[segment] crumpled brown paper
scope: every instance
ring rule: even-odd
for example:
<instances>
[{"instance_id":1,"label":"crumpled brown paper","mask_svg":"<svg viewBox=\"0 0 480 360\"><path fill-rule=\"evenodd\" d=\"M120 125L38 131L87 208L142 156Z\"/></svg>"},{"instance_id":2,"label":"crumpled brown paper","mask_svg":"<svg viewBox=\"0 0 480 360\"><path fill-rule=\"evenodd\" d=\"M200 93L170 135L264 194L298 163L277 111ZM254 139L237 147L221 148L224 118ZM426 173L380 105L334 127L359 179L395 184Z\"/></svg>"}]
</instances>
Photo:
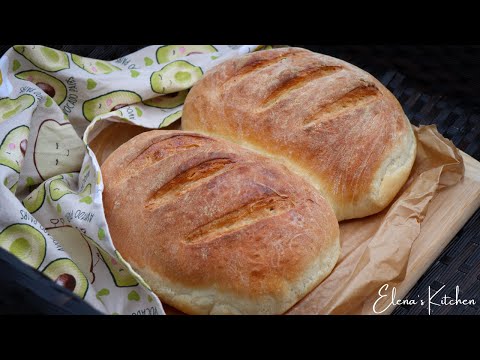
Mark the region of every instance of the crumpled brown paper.
<instances>
[{"instance_id":1,"label":"crumpled brown paper","mask_svg":"<svg viewBox=\"0 0 480 360\"><path fill-rule=\"evenodd\" d=\"M372 304L377 297L379 289L385 284L395 286L404 280L412 247L420 232L421 223L427 211L429 204L437 192L446 187L457 184L464 176L464 166L462 157L458 149L448 140L438 133L435 126L414 127L418 145L416 158L410 177L390 207L378 214L365 218L340 222L341 256L332 273L314 290L290 310L287 314L372 314Z\"/></svg>"}]
</instances>

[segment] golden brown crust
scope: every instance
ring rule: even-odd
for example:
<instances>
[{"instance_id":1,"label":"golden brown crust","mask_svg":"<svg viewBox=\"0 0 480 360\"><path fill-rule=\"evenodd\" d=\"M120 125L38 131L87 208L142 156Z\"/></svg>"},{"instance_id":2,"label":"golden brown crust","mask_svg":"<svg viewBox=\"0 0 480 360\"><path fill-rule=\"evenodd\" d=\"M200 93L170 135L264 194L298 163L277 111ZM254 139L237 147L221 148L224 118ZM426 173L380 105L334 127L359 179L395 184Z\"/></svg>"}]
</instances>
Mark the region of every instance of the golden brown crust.
<instances>
[{"instance_id":1,"label":"golden brown crust","mask_svg":"<svg viewBox=\"0 0 480 360\"><path fill-rule=\"evenodd\" d=\"M114 244L121 254L150 284L163 300L183 311L194 313L282 313L313 289L332 269L339 255L339 229L334 213L328 204L310 184L281 165L232 143L189 132L158 130L140 134L117 149L102 166L104 185L103 198L105 213Z\"/></svg>"},{"instance_id":2,"label":"golden brown crust","mask_svg":"<svg viewBox=\"0 0 480 360\"><path fill-rule=\"evenodd\" d=\"M89 145L96 157L99 165L103 164L110 154L127 141L139 134L148 131L152 131L150 129L126 123L113 122L100 131L89 143ZM174 122L174 123L162 129L163 130L179 130L180 126L179 122Z\"/></svg>"},{"instance_id":3,"label":"golden brown crust","mask_svg":"<svg viewBox=\"0 0 480 360\"><path fill-rule=\"evenodd\" d=\"M208 72L190 91L185 103L182 120L182 128L224 138L239 143L275 158L306 178L329 200L335 211L339 220L366 216L382 210L393 198L407 178L415 157L415 140L409 122L396 98L377 80L359 68L338 59L296 48L261 51L225 61Z\"/></svg>"},{"instance_id":4,"label":"golden brown crust","mask_svg":"<svg viewBox=\"0 0 480 360\"><path fill-rule=\"evenodd\" d=\"M102 165L111 153L117 149L121 145L137 135L141 133L150 130L142 127L125 123L112 123L98 134L93 140L89 142L89 147L91 148L95 155L99 164Z\"/></svg>"}]
</instances>

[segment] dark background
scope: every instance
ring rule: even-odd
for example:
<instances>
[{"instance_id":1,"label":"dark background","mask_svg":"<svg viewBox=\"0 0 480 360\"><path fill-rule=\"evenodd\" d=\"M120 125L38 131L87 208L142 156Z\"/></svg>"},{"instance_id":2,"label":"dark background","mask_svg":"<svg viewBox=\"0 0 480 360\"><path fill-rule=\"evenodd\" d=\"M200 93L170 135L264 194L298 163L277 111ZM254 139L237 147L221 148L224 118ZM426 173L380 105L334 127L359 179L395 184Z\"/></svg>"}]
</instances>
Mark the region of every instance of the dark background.
<instances>
[{"instance_id":1,"label":"dark background","mask_svg":"<svg viewBox=\"0 0 480 360\"><path fill-rule=\"evenodd\" d=\"M480 161L480 45L457 46L453 45L353 45L347 44L329 45L295 45L343 59L364 69L379 79L398 98L411 122L416 125L436 124L440 132L462 150ZM445 284L448 289L460 285L460 298L475 299L477 304L472 306L442 307L434 310L434 314L480 314L480 209L473 216L451 242L407 296L410 300L424 297L427 288L438 289ZM45 280L51 286L39 285L42 275L25 266L10 255L0 250L0 313L7 311L25 313L86 313L91 310L67 292ZM83 56L107 60L112 60L140 49L148 45L45 45ZM419 306L398 306L393 314L425 314L426 310ZM1 55L13 45L0 45Z\"/></svg>"},{"instance_id":2,"label":"dark background","mask_svg":"<svg viewBox=\"0 0 480 360\"><path fill-rule=\"evenodd\" d=\"M356 65L370 72L377 77L386 69L395 70L403 74L414 87L433 95L437 95L453 97L480 107L480 45L456 46L452 45L334 45L294 45L343 59ZM149 45L59 45L45 44L43 45L84 56L107 60L112 60L138 50ZM0 56L9 49L12 45L0 45Z\"/></svg>"}]
</instances>

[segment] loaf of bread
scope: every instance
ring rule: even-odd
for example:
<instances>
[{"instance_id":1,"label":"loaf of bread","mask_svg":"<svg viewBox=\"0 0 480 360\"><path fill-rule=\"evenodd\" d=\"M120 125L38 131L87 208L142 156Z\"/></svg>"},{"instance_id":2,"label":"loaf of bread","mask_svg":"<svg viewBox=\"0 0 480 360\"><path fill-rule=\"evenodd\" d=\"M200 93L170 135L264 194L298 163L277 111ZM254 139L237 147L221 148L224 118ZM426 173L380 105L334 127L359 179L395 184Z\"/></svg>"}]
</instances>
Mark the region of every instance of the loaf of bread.
<instances>
[{"instance_id":1,"label":"loaf of bread","mask_svg":"<svg viewBox=\"0 0 480 360\"><path fill-rule=\"evenodd\" d=\"M147 128L142 127L123 122L113 122L98 133L89 143L89 147L91 148L95 155L99 165L103 164L110 154L116 150L120 146L132 138L141 133L152 130ZM164 129L168 130L179 130L180 128L179 122L175 122Z\"/></svg>"},{"instance_id":2,"label":"loaf of bread","mask_svg":"<svg viewBox=\"0 0 480 360\"><path fill-rule=\"evenodd\" d=\"M321 282L332 270L339 256L339 227L333 211L327 202L307 181L276 162L230 142L190 132L153 130L138 135L121 146L109 156L101 168L105 185L103 196L105 213L114 244L119 252L146 281L164 302L190 314L280 314L287 310Z\"/></svg>"},{"instance_id":3,"label":"loaf of bread","mask_svg":"<svg viewBox=\"0 0 480 360\"><path fill-rule=\"evenodd\" d=\"M132 138L139 134L149 130L149 129L126 123L113 123L101 131L93 140L89 142L89 146L95 154L99 165L103 164L110 154L116 150L120 146Z\"/></svg>"},{"instance_id":4,"label":"loaf of bread","mask_svg":"<svg viewBox=\"0 0 480 360\"><path fill-rule=\"evenodd\" d=\"M368 73L344 61L298 48L284 48L257 52L227 60L206 73L204 77L194 86L187 96L182 117L182 129L224 138L273 158L309 181L330 202L339 220L363 217L379 212L390 203L407 179L416 156L416 141L409 122L396 98L378 81Z\"/></svg>"}]
</instances>

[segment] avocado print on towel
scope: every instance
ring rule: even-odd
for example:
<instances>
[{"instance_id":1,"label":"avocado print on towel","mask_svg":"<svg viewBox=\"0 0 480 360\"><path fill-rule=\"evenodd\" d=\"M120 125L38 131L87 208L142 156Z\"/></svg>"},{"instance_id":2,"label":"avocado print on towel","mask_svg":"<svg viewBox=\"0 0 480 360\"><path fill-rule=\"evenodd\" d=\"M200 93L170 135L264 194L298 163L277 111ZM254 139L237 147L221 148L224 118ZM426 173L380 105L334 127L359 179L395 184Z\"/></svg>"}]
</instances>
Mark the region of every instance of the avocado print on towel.
<instances>
[{"instance_id":1,"label":"avocado print on towel","mask_svg":"<svg viewBox=\"0 0 480 360\"><path fill-rule=\"evenodd\" d=\"M136 103L143 101L140 96L134 92L125 90L121 90L119 91L114 91L97 97L84 102L83 107L83 115L88 121L92 121L96 116L117 110L128 105Z\"/></svg>"},{"instance_id":2,"label":"avocado print on towel","mask_svg":"<svg viewBox=\"0 0 480 360\"><path fill-rule=\"evenodd\" d=\"M67 88L61 81L54 77L41 71L33 70L21 72L15 75L17 78L29 81L35 84L40 88L48 95L59 105L64 101L67 95Z\"/></svg>"},{"instance_id":3,"label":"avocado print on towel","mask_svg":"<svg viewBox=\"0 0 480 360\"><path fill-rule=\"evenodd\" d=\"M165 45L167 46L162 46L157 49L156 54L157 62L160 64L169 62L178 59L178 58L198 54L211 53L219 51L213 46L211 45Z\"/></svg>"},{"instance_id":4,"label":"avocado print on towel","mask_svg":"<svg viewBox=\"0 0 480 360\"><path fill-rule=\"evenodd\" d=\"M146 105L158 108L166 109L170 109L174 108L183 104L187 95L189 90L188 89L175 93L167 94L155 97L156 98L149 99L143 102Z\"/></svg>"},{"instance_id":5,"label":"avocado print on towel","mask_svg":"<svg viewBox=\"0 0 480 360\"><path fill-rule=\"evenodd\" d=\"M29 129L26 125L22 125L11 130L6 136L0 144L0 165L8 167L19 173L23 162L27 147L29 133Z\"/></svg>"},{"instance_id":6,"label":"avocado print on towel","mask_svg":"<svg viewBox=\"0 0 480 360\"><path fill-rule=\"evenodd\" d=\"M85 154L85 146L82 140L80 139L70 123L60 123L52 119L47 119L40 125L34 148L34 164L41 178L45 180L55 175L65 173L79 171Z\"/></svg>"},{"instance_id":7,"label":"avocado print on towel","mask_svg":"<svg viewBox=\"0 0 480 360\"><path fill-rule=\"evenodd\" d=\"M69 68L70 66L69 60L67 55L65 52L43 46L37 45L18 45L14 47L15 51L22 55L34 65L43 70L51 72L55 72Z\"/></svg>"},{"instance_id":8,"label":"avocado print on towel","mask_svg":"<svg viewBox=\"0 0 480 360\"><path fill-rule=\"evenodd\" d=\"M181 118L182 114L183 111L181 110L178 111L173 113L169 115L164 119L163 120L159 126L159 128L162 128L167 126L171 124L177 120Z\"/></svg>"},{"instance_id":9,"label":"avocado print on towel","mask_svg":"<svg viewBox=\"0 0 480 360\"><path fill-rule=\"evenodd\" d=\"M9 119L25 110L34 104L35 100L33 96L28 94L24 94L15 99L6 98L0 99L0 123L4 121Z\"/></svg>"},{"instance_id":10,"label":"avocado print on towel","mask_svg":"<svg viewBox=\"0 0 480 360\"><path fill-rule=\"evenodd\" d=\"M109 270L115 283L117 287L131 287L139 285L137 281L124 266L118 259L116 259L99 247L97 247L101 256ZM116 250L115 253L118 257L119 255Z\"/></svg>"},{"instance_id":11,"label":"avocado print on towel","mask_svg":"<svg viewBox=\"0 0 480 360\"><path fill-rule=\"evenodd\" d=\"M40 231L33 227L27 224L12 224L0 232L0 247L10 252L24 262L36 269L42 264L46 254L46 239Z\"/></svg>"},{"instance_id":12,"label":"avocado print on towel","mask_svg":"<svg viewBox=\"0 0 480 360\"><path fill-rule=\"evenodd\" d=\"M9 174L4 178L3 185L9 189L13 194L15 194L18 184L18 178L19 178L18 174Z\"/></svg>"},{"instance_id":13,"label":"avocado print on towel","mask_svg":"<svg viewBox=\"0 0 480 360\"><path fill-rule=\"evenodd\" d=\"M91 184L88 184L82 191L78 193L70 189L68 183L61 177L50 182L49 188L51 200L57 201L63 197L63 196L71 194L75 194L79 196L80 200L87 196L91 195Z\"/></svg>"},{"instance_id":14,"label":"avocado print on towel","mask_svg":"<svg viewBox=\"0 0 480 360\"><path fill-rule=\"evenodd\" d=\"M0 171L3 175L0 180L0 215L7 214L0 219L0 247L7 250L60 285L76 294L98 310L107 314L136 314L148 312L162 314L161 303L146 283L119 254L111 240L101 203L101 191L104 185L99 167L83 139L90 140L106 124L104 120L131 123L151 129L166 126L181 118L183 105L190 89L211 66L211 62L225 55L239 51L230 45L154 45L111 61L94 59L95 55L82 54L78 55L39 45L15 45L0 58L0 128Z\"/></svg>"},{"instance_id":15,"label":"avocado print on towel","mask_svg":"<svg viewBox=\"0 0 480 360\"><path fill-rule=\"evenodd\" d=\"M3 55L5 56L0 57L0 98L2 98L10 95L13 89L13 87L9 79L9 75L10 69L13 69L15 62L19 61L15 59L12 61L7 55ZM1 117L0 120L1 123Z\"/></svg>"},{"instance_id":16,"label":"avocado print on towel","mask_svg":"<svg viewBox=\"0 0 480 360\"><path fill-rule=\"evenodd\" d=\"M62 258L52 261L43 271L43 273L59 285L64 287L83 299L87 293L89 285L88 280L76 264L71 260L67 258Z\"/></svg>"},{"instance_id":17,"label":"avocado print on towel","mask_svg":"<svg viewBox=\"0 0 480 360\"><path fill-rule=\"evenodd\" d=\"M151 76L150 81L152 90L157 93L163 94L167 94L180 91L191 87L203 76L203 72L201 68L183 60L178 60L164 66L161 70L154 72Z\"/></svg>"},{"instance_id":18,"label":"avocado print on towel","mask_svg":"<svg viewBox=\"0 0 480 360\"><path fill-rule=\"evenodd\" d=\"M94 75L101 74L108 74L112 72L122 70L106 61L98 60L85 57L77 56L79 55L72 54L72 61L79 67L85 71L89 73Z\"/></svg>"},{"instance_id":19,"label":"avocado print on towel","mask_svg":"<svg viewBox=\"0 0 480 360\"><path fill-rule=\"evenodd\" d=\"M26 197L22 202L22 203L27 210L32 214L34 213L41 208L45 201L46 196L45 185L46 184L41 184Z\"/></svg>"},{"instance_id":20,"label":"avocado print on towel","mask_svg":"<svg viewBox=\"0 0 480 360\"><path fill-rule=\"evenodd\" d=\"M55 227L46 228L47 232L61 245L63 249L71 258L85 276L86 276L90 283L95 282L95 276L93 272L93 256L92 249L85 235L75 228L68 225Z\"/></svg>"}]
</instances>

